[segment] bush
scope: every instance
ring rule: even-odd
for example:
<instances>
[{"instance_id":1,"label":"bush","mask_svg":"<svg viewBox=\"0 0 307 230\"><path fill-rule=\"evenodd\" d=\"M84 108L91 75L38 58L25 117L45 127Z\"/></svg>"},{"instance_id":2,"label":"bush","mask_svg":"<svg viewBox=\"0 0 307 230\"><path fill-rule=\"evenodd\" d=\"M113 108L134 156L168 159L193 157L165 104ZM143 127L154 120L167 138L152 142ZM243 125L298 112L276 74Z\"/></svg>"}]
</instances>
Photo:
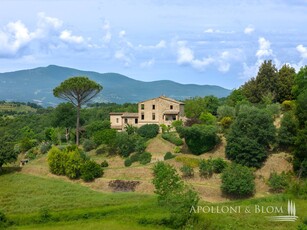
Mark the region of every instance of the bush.
<instances>
[{"instance_id":1,"label":"bush","mask_svg":"<svg viewBox=\"0 0 307 230\"><path fill-rule=\"evenodd\" d=\"M194 171L192 167L187 165L185 165L181 167L180 170L183 174L184 179L185 178L189 178L194 177Z\"/></svg>"},{"instance_id":2,"label":"bush","mask_svg":"<svg viewBox=\"0 0 307 230\"><path fill-rule=\"evenodd\" d=\"M175 152L173 153L180 153L181 152L181 148L179 146L175 146L173 151Z\"/></svg>"},{"instance_id":3,"label":"bush","mask_svg":"<svg viewBox=\"0 0 307 230\"><path fill-rule=\"evenodd\" d=\"M109 166L109 163L105 160L101 162L100 166L104 168Z\"/></svg>"},{"instance_id":4,"label":"bush","mask_svg":"<svg viewBox=\"0 0 307 230\"><path fill-rule=\"evenodd\" d=\"M255 190L255 185L253 172L248 167L240 165L241 164L232 164L224 170L221 177L222 181L221 189L225 194L236 197L245 197L253 195L253 194Z\"/></svg>"},{"instance_id":5,"label":"bush","mask_svg":"<svg viewBox=\"0 0 307 230\"><path fill-rule=\"evenodd\" d=\"M280 115L281 108L280 104L276 103L274 104L270 104L266 106L266 110L267 110L269 114L275 118Z\"/></svg>"},{"instance_id":6,"label":"bush","mask_svg":"<svg viewBox=\"0 0 307 230\"><path fill-rule=\"evenodd\" d=\"M278 193L282 192L287 188L288 184L288 176L283 172L280 174L276 174L278 173L274 172L272 173L271 173L269 178L268 180L268 184L270 188L271 191L274 192Z\"/></svg>"},{"instance_id":7,"label":"bush","mask_svg":"<svg viewBox=\"0 0 307 230\"><path fill-rule=\"evenodd\" d=\"M201 160L199 164L199 172L201 177L210 178L213 174L213 165L211 160L205 161L207 160Z\"/></svg>"},{"instance_id":8,"label":"bush","mask_svg":"<svg viewBox=\"0 0 307 230\"><path fill-rule=\"evenodd\" d=\"M294 101L286 100L282 102L281 107L282 111L290 111L295 109L295 103Z\"/></svg>"},{"instance_id":9,"label":"bush","mask_svg":"<svg viewBox=\"0 0 307 230\"><path fill-rule=\"evenodd\" d=\"M171 159L175 157L176 156L171 153L171 152L167 152L164 156L164 160L166 160Z\"/></svg>"},{"instance_id":10,"label":"bush","mask_svg":"<svg viewBox=\"0 0 307 230\"><path fill-rule=\"evenodd\" d=\"M184 135L185 141L190 151L194 154L199 155L202 153L207 152L213 149L219 142L219 138L217 135L217 129L215 126L207 125L209 126L199 125L195 125L191 127L186 127L184 131Z\"/></svg>"},{"instance_id":11,"label":"bush","mask_svg":"<svg viewBox=\"0 0 307 230\"><path fill-rule=\"evenodd\" d=\"M279 147L283 148L284 149L289 149L294 146L295 140L298 130L298 121L295 116L292 112L286 112L282 118L281 121L281 125L278 131L277 139Z\"/></svg>"},{"instance_id":12,"label":"bush","mask_svg":"<svg viewBox=\"0 0 307 230\"><path fill-rule=\"evenodd\" d=\"M108 145L112 144L115 140L117 132L115 129L105 129L98 131L93 134L94 141L96 145L99 145L104 144Z\"/></svg>"},{"instance_id":13,"label":"bush","mask_svg":"<svg viewBox=\"0 0 307 230\"><path fill-rule=\"evenodd\" d=\"M94 141L89 139L85 139L87 140L84 140L83 145L83 149L88 152L89 151L90 151L96 148L96 145Z\"/></svg>"},{"instance_id":14,"label":"bush","mask_svg":"<svg viewBox=\"0 0 307 230\"><path fill-rule=\"evenodd\" d=\"M128 158L124 161L124 165L127 167L131 166L133 162L132 162L130 158Z\"/></svg>"},{"instance_id":15,"label":"bush","mask_svg":"<svg viewBox=\"0 0 307 230\"><path fill-rule=\"evenodd\" d=\"M146 145L146 140L143 138L138 138L136 142L135 143L134 151L138 153L139 153L139 154L144 152L147 146Z\"/></svg>"},{"instance_id":16,"label":"bush","mask_svg":"<svg viewBox=\"0 0 307 230\"><path fill-rule=\"evenodd\" d=\"M233 121L231 117L223 117L219 123L222 127L224 129L228 129L232 123L232 121Z\"/></svg>"},{"instance_id":17,"label":"bush","mask_svg":"<svg viewBox=\"0 0 307 230\"><path fill-rule=\"evenodd\" d=\"M92 181L96 178L100 177L103 175L103 171L100 165L94 161L90 160L86 160L82 165L80 170L81 172L81 178L85 181L87 182Z\"/></svg>"},{"instance_id":18,"label":"bush","mask_svg":"<svg viewBox=\"0 0 307 230\"><path fill-rule=\"evenodd\" d=\"M65 175L71 179L78 179L81 175L81 168L84 163L85 159L84 157L79 150L76 150L68 152L65 167Z\"/></svg>"},{"instance_id":19,"label":"bush","mask_svg":"<svg viewBox=\"0 0 307 230\"><path fill-rule=\"evenodd\" d=\"M121 132L123 133L118 133L116 137L116 145L118 149L120 155L124 157L128 157L135 149L136 141L137 136L133 135L129 135L125 132Z\"/></svg>"},{"instance_id":20,"label":"bush","mask_svg":"<svg viewBox=\"0 0 307 230\"><path fill-rule=\"evenodd\" d=\"M136 154L132 154L130 157L130 159L132 163L140 161L139 160L140 154L138 153L134 153Z\"/></svg>"},{"instance_id":21,"label":"bush","mask_svg":"<svg viewBox=\"0 0 307 230\"><path fill-rule=\"evenodd\" d=\"M287 192L293 195L297 198L302 199L307 199L307 180L300 180L298 181L294 181L290 183L287 189Z\"/></svg>"},{"instance_id":22,"label":"bush","mask_svg":"<svg viewBox=\"0 0 307 230\"><path fill-rule=\"evenodd\" d=\"M219 106L217 110L217 115L219 120L221 120L226 117L233 118L235 117L235 108L227 105L221 105L223 106Z\"/></svg>"},{"instance_id":23,"label":"bush","mask_svg":"<svg viewBox=\"0 0 307 230\"><path fill-rule=\"evenodd\" d=\"M144 164L143 165L147 164L151 162L151 157L152 157L151 153L147 152L143 152L145 153L141 153L139 156L139 160L140 164Z\"/></svg>"},{"instance_id":24,"label":"bush","mask_svg":"<svg viewBox=\"0 0 307 230\"><path fill-rule=\"evenodd\" d=\"M211 113L207 112L202 112L199 118L201 120L202 124L209 125L214 125L216 124L216 120L217 120L215 116L214 117Z\"/></svg>"},{"instance_id":25,"label":"bush","mask_svg":"<svg viewBox=\"0 0 307 230\"><path fill-rule=\"evenodd\" d=\"M97 155L102 154L109 152L108 151L108 146L107 145L103 145L101 146L96 150L96 154L99 154Z\"/></svg>"},{"instance_id":26,"label":"bush","mask_svg":"<svg viewBox=\"0 0 307 230\"><path fill-rule=\"evenodd\" d=\"M162 136L162 138L176 145L176 146L180 146L183 145L183 141L178 137L174 134L170 133L163 133Z\"/></svg>"},{"instance_id":27,"label":"bush","mask_svg":"<svg viewBox=\"0 0 307 230\"><path fill-rule=\"evenodd\" d=\"M56 147L53 147L49 150L48 155L48 162L49 168L51 173L58 175L65 175L65 167L67 159L67 154L62 151Z\"/></svg>"},{"instance_id":28,"label":"bush","mask_svg":"<svg viewBox=\"0 0 307 230\"><path fill-rule=\"evenodd\" d=\"M213 172L219 174L217 173L221 173L228 165L228 164L224 159L220 158L215 158L217 159L213 159L212 162Z\"/></svg>"},{"instance_id":29,"label":"bush","mask_svg":"<svg viewBox=\"0 0 307 230\"><path fill-rule=\"evenodd\" d=\"M152 138L156 137L159 132L159 125L155 124L146 124L142 126L137 130L137 133L141 136L145 138Z\"/></svg>"}]
</instances>

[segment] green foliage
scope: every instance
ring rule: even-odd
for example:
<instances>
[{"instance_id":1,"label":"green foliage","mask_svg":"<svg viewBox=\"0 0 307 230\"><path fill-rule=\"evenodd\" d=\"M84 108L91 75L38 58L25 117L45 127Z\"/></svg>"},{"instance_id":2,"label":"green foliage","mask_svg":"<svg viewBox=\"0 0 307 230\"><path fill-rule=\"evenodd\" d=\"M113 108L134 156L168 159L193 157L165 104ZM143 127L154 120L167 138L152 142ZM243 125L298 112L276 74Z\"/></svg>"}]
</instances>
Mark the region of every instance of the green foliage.
<instances>
[{"instance_id":1,"label":"green foliage","mask_svg":"<svg viewBox=\"0 0 307 230\"><path fill-rule=\"evenodd\" d=\"M298 131L298 133L295 142L293 166L294 171L296 172L298 177L307 177L307 155L306 157L307 149L307 127L306 127L303 129Z\"/></svg>"},{"instance_id":2,"label":"green foliage","mask_svg":"<svg viewBox=\"0 0 307 230\"><path fill-rule=\"evenodd\" d=\"M244 95L242 88L241 86L241 88L233 90L229 96L227 97L226 102L227 105L234 107L239 103L243 101L246 101L247 99Z\"/></svg>"},{"instance_id":3,"label":"green foliage","mask_svg":"<svg viewBox=\"0 0 307 230\"><path fill-rule=\"evenodd\" d=\"M109 166L109 162L108 164L107 160L105 160L101 162L100 166L104 168L108 167Z\"/></svg>"},{"instance_id":4,"label":"green foliage","mask_svg":"<svg viewBox=\"0 0 307 230\"><path fill-rule=\"evenodd\" d=\"M81 166L81 170L80 168L81 174L81 178L85 181L87 182L92 181L96 178L100 177L103 175L103 171L100 165L94 161L90 160L86 160Z\"/></svg>"},{"instance_id":5,"label":"green foliage","mask_svg":"<svg viewBox=\"0 0 307 230\"><path fill-rule=\"evenodd\" d=\"M161 130L162 130L162 134L169 133L170 129L170 126L168 126L164 124L160 124Z\"/></svg>"},{"instance_id":6,"label":"green foliage","mask_svg":"<svg viewBox=\"0 0 307 230\"><path fill-rule=\"evenodd\" d=\"M51 173L58 175L64 175L66 174L65 169L67 158L68 157L66 153L65 153L56 147L54 146L49 150L48 155L48 162L49 168Z\"/></svg>"},{"instance_id":7,"label":"green foliage","mask_svg":"<svg viewBox=\"0 0 307 230\"><path fill-rule=\"evenodd\" d=\"M289 177L288 176L285 172L283 172L280 174L276 173L278 172L274 172L272 173L271 173L269 178L268 180L268 184L270 188L271 191L274 192L278 193L282 192L287 188L288 184Z\"/></svg>"},{"instance_id":8,"label":"green foliage","mask_svg":"<svg viewBox=\"0 0 307 230\"><path fill-rule=\"evenodd\" d=\"M176 156L174 155L170 152L167 152L164 156L164 160L168 160L173 158Z\"/></svg>"},{"instance_id":9,"label":"green foliage","mask_svg":"<svg viewBox=\"0 0 307 230\"><path fill-rule=\"evenodd\" d=\"M124 165L127 167L131 166L133 162L132 161L130 158L128 158L124 161Z\"/></svg>"},{"instance_id":10,"label":"green foliage","mask_svg":"<svg viewBox=\"0 0 307 230\"><path fill-rule=\"evenodd\" d=\"M124 157L128 157L135 149L135 145L137 140L137 136L133 135L129 135L125 132L120 132L122 133L117 133L116 138L116 145L118 149L120 155Z\"/></svg>"},{"instance_id":11,"label":"green foliage","mask_svg":"<svg viewBox=\"0 0 307 230\"><path fill-rule=\"evenodd\" d=\"M185 127L184 130L183 134L185 139L185 141L190 151L194 154L198 155L202 153L207 152L213 149L219 142L219 138L217 135L217 128L214 126L195 125L191 127Z\"/></svg>"},{"instance_id":12,"label":"green foliage","mask_svg":"<svg viewBox=\"0 0 307 230\"><path fill-rule=\"evenodd\" d=\"M223 106L219 106L217 110L217 115L219 120L221 120L226 117L234 118L235 116L235 108L227 105L221 105Z\"/></svg>"},{"instance_id":13,"label":"green foliage","mask_svg":"<svg viewBox=\"0 0 307 230\"><path fill-rule=\"evenodd\" d=\"M108 147L107 145L101 145L96 151L96 153L97 155L107 153L109 148Z\"/></svg>"},{"instance_id":14,"label":"green foliage","mask_svg":"<svg viewBox=\"0 0 307 230\"><path fill-rule=\"evenodd\" d=\"M137 130L137 133L141 136L145 138L154 138L159 132L159 126L156 124L146 124L142 126Z\"/></svg>"},{"instance_id":15,"label":"green foliage","mask_svg":"<svg viewBox=\"0 0 307 230\"><path fill-rule=\"evenodd\" d=\"M300 126L301 128L307 125L305 123L307 120L307 89L306 87L298 96L296 102L296 115L299 121Z\"/></svg>"},{"instance_id":16,"label":"green foliage","mask_svg":"<svg viewBox=\"0 0 307 230\"><path fill-rule=\"evenodd\" d=\"M8 223L8 220L5 214L0 210L0 229L2 229L3 227L3 229L7 227Z\"/></svg>"},{"instance_id":17,"label":"green foliage","mask_svg":"<svg viewBox=\"0 0 307 230\"><path fill-rule=\"evenodd\" d=\"M281 111L281 108L280 104L276 103L272 104L268 104L266 107L266 110L269 114L275 118L279 116Z\"/></svg>"},{"instance_id":18,"label":"green foliage","mask_svg":"<svg viewBox=\"0 0 307 230\"><path fill-rule=\"evenodd\" d=\"M288 64L285 64L279 69L278 74L278 78L276 84L277 84L276 95L276 101L280 103L281 103L286 100L291 100L293 99L292 88L294 84L294 79L296 75L295 70L292 66L291 68Z\"/></svg>"},{"instance_id":19,"label":"green foliage","mask_svg":"<svg viewBox=\"0 0 307 230\"><path fill-rule=\"evenodd\" d=\"M183 143L182 139L176 136L176 134L172 133L163 133L162 136L162 138L176 145L176 146L180 146L184 144Z\"/></svg>"},{"instance_id":20,"label":"green foliage","mask_svg":"<svg viewBox=\"0 0 307 230\"><path fill-rule=\"evenodd\" d=\"M136 139L135 144L134 151L138 153L139 154L143 153L145 150L147 146L146 143L146 139L142 138L140 138L137 136L135 136L137 140Z\"/></svg>"},{"instance_id":21,"label":"green foliage","mask_svg":"<svg viewBox=\"0 0 307 230\"><path fill-rule=\"evenodd\" d=\"M180 169L181 173L182 171L182 176L185 178L189 178L194 177L194 171L192 167L187 165L183 165Z\"/></svg>"},{"instance_id":22,"label":"green foliage","mask_svg":"<svg viewBox=\"0 0 307 230\"><path fill-rule=\"evenodd\" d=\"M181 152L181 148L179 146L175 146L173 150L175 154L176 153L180 153Z\"/></svg>"},{"instance_id":23,"label":"green foliage","mask_svg":"<svg viewBox=\"0 0 307 230\"><path fill-rule=\"evenodd\" d=\"M117 133L115 129L104 129L96 132L95 131L93 138L96 145L99 145L104 144L108 145L113 144L116 138Z\"/></svg>"},{"instance_id":24,"label":"green foliage","mask_svg":"<svg viewBox=\"0 0 307 230\"><path fill-rule=\"evenodd\" d=\"M137 153L130 155L130 159L132 163L137 162L139 161L140 155L142 153Z\"/></svg>"},{"instance_id":25,"label":"green foliage","mask_svg":"<svg viewBox=\"0 0 307 230\"><path fill-rule=\"evenodd\" d=\"M83 149L88 152L89 151L90 151L96 148L96 145L94 141L89 139L87 139L83 141Z\"/></svg>"},{"instance_id":26,"label":"green foliage","mask_svg":"<svg viewBox=\"0 0 307 230\"><path fill-rule=\"evenodd\" d=\"M183 126L183 121L181 120L177 120L172 122L172 127L176 128L179 127Z\"/></svg>"},{"instance_id":27,"label":"green foliage","mask_svg":"<svg viewBox=\"0 0 307 230\"><path fill-rule=\"evenodd\" d=\"M51 143L47 142L42 142L40 145L40 152L43 154L47 153L51 148L52 147Z\"/></svg>"},{"instance_id":28,"label":"green foliage","mask_svg":"<svg viewBox=\"0 0 307 230\"><path fill-rule=\"evenodd\" d=\"M287 192L293 195L297 198L298 198L306 200L307 198L307 180L293 180L295 181L290 181L289 185L286 190Z\"/></svg>"},{"instance_id":29,"label":"green foliage","mask_svg":"<svg viewBox=\"0 0 307 230\"><path fill-rule=\"evenodd\" d=\"M220 158L215 158L217 159L213 159L211 160L212 164L213 172L219 174L217 173L221 173L228 165L228 164L224 159Z\"/></svg>"},{"instance_id":30,"label":"green foliage","mask_svg":"<svg viewBox=\"0 0 307 230\"><path fill-rule=\"evenodd\" d=\"M140 164L144 165L147 164L151 162L151 157L152 157L151 153L147 152L144 152L140 154L138 159L139 159Z\"/></svg>"},{"instance_id":31,"label":"green foliage","mask_svg":"<svg viewBox=\"0 0 307 230\"><path fill-rule=\"evenodd\" d=\"M216 117L211 114L212 113L206 112L202 112L199 118L202 123L202 124L207 125L215 125L216 123L216 119L217 121Z\"/></svg>"},{"instance_id":32,"label":"green foliage","mask_svg":"<svg viewBox=\"0 0 307 230\"><path fill-rule=\"evenodd\" d=\"M17 160L18 153L14 151L14 143L12 143L13 137L12 137L8 135L2 135L4 136L0 136L0 172L3 165L9 163L13 162L16 160Z\"/></svg>"},{"instance_id":33,"label":"green foliage","mask_svg":"<svg viewBox=\"0 0 307 230\"><path fill-rule=\"evenodd\" d=\"M212 177L213 173L213 165L211 160L201 160L199 164L199 172L201 177L209 178Z\"/></svg>"},{"instance_id":34,"label":"green foliage","mask_svg":"<svg viewBox=\"0 0 307 230\"><path fill-rule=\"evenodd\" d=\"M294 101L288 100L286 100L282 102L281 106L281 110L285 112L287 111L291 111L295 110L296 106Z\"/></svg>"},{"instance_id":35,"label":"green foliage","mask_svg":"<svg viewBox=\"0 0 307 230\"><path fill-rule=\"evenodd\" d=\"M61 103L54 109L52 119L52 126L55 127L63 127L65 128L74 127L76 122L76 110L74 106L70 103Z\"/></svg>"},{"instance_id":36,"label":"green foliage","mask_svg":"<svg viewBox=\"0 0 307 230\"><path fill-rule=\"evenodd\" d=\"M293 113L293 112L290 111L285 113L284 114L281 120L281 125L278 131L277 139L279 147L280 147L283 149L291 149L294 145L296 137L298 130L298 121Z\"/></svg>"},{"instance_id":37,"label":"green foliage","mask_svg":"<svg viewBox=\"0 0 307 230\"><path fill-rule=\"evenodd\" d=\"M273 119L266 111L258 109L254 107L246 107L239 111L237 118L232 125L229 133L226 138L227 138L226 154L227 158L241 164L251 167L255 167L259 168L266 159L267 157L267 150L273 142L274 144L276 129L273 123Z\"/></svg>"},{"instance_id":38,"label":"green foliage","mask_svg":"<svg viewBox=\"0 0 307 230\"><path fill-rule=\"evenodd\" d=\"M129 135L135 134L136 133L138 128L135 126L131 124L127 124L126 123L125 130L128 134Z\"/></svg>"},{"instance_id":39,"label":"green foliage","mask_svg":"<svg viewBox=\"0 0 307 230\"><path fill-rule=\"evenodd\" d=\"M77 115L76 138L76 144L79 145L79 126L80 114L81 106L85 104L95 96L102 90L102 86L86 77L82 76L77 76L64 80L60 85L53 89L53 92L54 96L68 101L72 103L77 109Z\"/></svg>"},{"instance_id":40,"label":"green foliage","mask_svg":"<svg viewBox=\"0 0 307 230\"><path fill-rule=\"evenodd\" d=\"M191 188L186 186L180 178L175 168L172 166L163 162L158 162L153 169L154 178L153 179L153 183L155 187L155 193L158 194L158 201L160 205L169 209L171 215L169 220L171 227L177 229L184 226L187 222L192 216L192 214L190 211L192 206L196 206L198 202L199 198L196 192Z\"/></svg>"},{"instance_id":41,"label":"green foliage","mask_svg":"<svg viewBox=\"0 0 307 230\"><path fill-rule=\"evenodd\" d=\"M232 123L233 121L234 120L230 117L223 117L219 123L222 127L224 129L228 129Z\"/></svg>"},{"instance_id":42,"label":"green foliage","mask_svg":"<svg viewBox=\"0 0 307 230\"><path fill-rule=\"evenodd\" d=\"M65 175L71 179L76 179L80 178L81 174L81 169L85 161L84 157L83 156L80 151L76 150L74 151L69 151L67 154L67 159L65 163Z\"/></svg>"},{"instance_id":43,"label":"green foliage","mask_svg":"<svg viewBox=\"0 0 307 230\"><path fill-rule=\"evenodd\" d=\"M100 120L96 120L92 122L85 127L86 136L89 138L90 138L97 132L102 130L111 129L111 125L110 121L106 120L102 121Z\"/></svg>"},{"instance_id":44,"label":"green foliage","mask_svg":"<svg viewBox=\"0 0 307 230\"><path fill-rule=\"evenodd\" d=\"M255 190L255 185L253 172L248 167L240 165L241 164L231 164L229 167L225 168L223 172L221 177L222 181L221 189L225 194L236 197L245 197L253 195L253 194Z\"/></svg>"},{"instance_id":45,"label":"green foliage","mask_svg":"<svg viewBox=\"0 0 307 230\"><path fill-rule=\"evenodd\" d=\"M294 98L297 98L299 94L307 88L307 77L306 79L307 73L307 65L303 66L305 67L301 67L299 71L294 78L294 84L292 88L292 92L294 96Z\"/></svg>"},{"instance_id":46,"label":"green foliage","mask_svg":"<svg viewBox=\"0 0 307 230\"><path fill-rule=\"evenodd\" d=\"M214 115L216 115L218 106L219 106L219 101L217 97L213 96L207 96L203 97L193 97L195 98L185 100L185 115L189 118L199 118L202 112L208 112Z\"/></svg>"}]
</instances>

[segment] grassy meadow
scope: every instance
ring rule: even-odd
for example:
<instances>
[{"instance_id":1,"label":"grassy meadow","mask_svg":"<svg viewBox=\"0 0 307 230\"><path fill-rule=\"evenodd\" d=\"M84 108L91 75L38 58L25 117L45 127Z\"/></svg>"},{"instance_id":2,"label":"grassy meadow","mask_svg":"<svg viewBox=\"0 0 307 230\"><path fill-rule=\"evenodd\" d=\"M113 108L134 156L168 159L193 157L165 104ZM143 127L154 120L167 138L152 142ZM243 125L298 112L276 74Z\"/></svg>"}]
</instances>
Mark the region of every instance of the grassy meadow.
<instances>
[{"instance_id":1,"label":"grassy meadow","mask_svg":"<svg viewBox=\"0 0 307 230\"><path fill-rule=\"evenodd\" d=\"M56 178L41 177L17 172L11 172L1 175L0 188L0 203L1 211L4 212L11 223L10 229L168 229L165 225L165 221L168 217L168 211L162 207L157 205L156 196L130 192L106 193L94 191L80 184L75 183ZM242 213L232 214L197 214L197 220L194 224L190 226L190 229L296 229L301 222L307 219L307 201L295 199L297 209L298 221L294 222L270 222L265 218L266 214L257 214L253 213L249 214ZM264 198L232 201L224 203L210 203L201 201L200 205L214 207L226 205L239 206L243 209L256 205L267 206L280 206L282 203L284 207L290 197L283 195L274 195Z\"/></svg>"}]
</instances>

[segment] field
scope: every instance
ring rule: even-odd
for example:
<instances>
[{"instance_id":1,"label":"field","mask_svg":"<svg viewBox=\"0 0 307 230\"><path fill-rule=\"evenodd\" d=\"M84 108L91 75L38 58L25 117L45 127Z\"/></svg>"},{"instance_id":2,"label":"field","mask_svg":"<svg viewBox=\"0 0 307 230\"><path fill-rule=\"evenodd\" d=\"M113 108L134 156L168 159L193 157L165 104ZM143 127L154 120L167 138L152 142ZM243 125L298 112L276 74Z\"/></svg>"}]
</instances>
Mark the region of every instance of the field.
<instances>
[{"instance_id":1,"label":"field","mask_svg":"<svg viewBox=\"0 0 307 230\"><path fill-rule=\"evenodd\" d=\"M4 212L12 223L11 229L168 229L165 223L170 214L165 208L158 206L156 196L153 192L154 188L151 182L152 178L151 169L155 161L162 160L166 151L170 151L175 147L158 136L149 142L147 150L153 153L153 159L151 163L145 166L135 163L130 167L124 167L122 158L116 156L96 155L93 151L88 154L99 163L106 159L109 163L109 167L105 171L104 176L90 183L86 183L81 180L70 180L63 176L55 176L49 172L46 155L41 155L22 168L6 168L4 175L1 175L0 192L0 210ZM220 179L218 174L209 179L200 178L197 171L197 167L194 168L196 175L194 179L186 179L186 183L190 184L199 192L201 199L199 206L207 206L214 209L224 206L240 206L242 212L228 214L202 213L197 214L198 221L190 229L296 229L300 222L307 220L307 201L295 199L286 195L275 195L270 193L265 182L272 171L291 171L291 164L286 160L289 156L285 153L278 153L270 156L266 163L261 169L256 171L256 191L255 198L244 200L232 200L222 195L220 191ZM299 218L297 222L269 222L265 217L275 214L257 213L253 212L249 213L243 212L246 208L254 210L256 204L264 207L273 206L283 206L285 213L288 199L295 201ZM178 169L185 163L195 164L201 158L209 158L224 157L225 140L223 139L221 144L211 152L198 157L188 154L181 154L176 158L167 161L174 166ZM113 179L130 180L136 180L142 182L137 187L135 192L113 192L108 183Z\"/></svg>"}]
</instances>

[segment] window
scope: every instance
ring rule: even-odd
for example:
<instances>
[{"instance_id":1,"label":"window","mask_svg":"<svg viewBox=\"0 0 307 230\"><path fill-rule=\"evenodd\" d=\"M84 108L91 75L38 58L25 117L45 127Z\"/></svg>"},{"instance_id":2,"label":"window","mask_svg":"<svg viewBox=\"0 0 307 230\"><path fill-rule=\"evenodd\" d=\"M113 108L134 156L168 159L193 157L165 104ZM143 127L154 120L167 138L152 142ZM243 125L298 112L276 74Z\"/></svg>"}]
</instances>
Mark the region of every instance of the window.
<instances>
[{"instance_id":1,"label":"window","mask_svg":"<svg viewBox=\"0 0 307 230\"><path fill-rule=\"evenodd\" d=\"M144 114L141 114L141 120L144 120Z\"/></svg>"},{"instance_id":2,"label":"window","mask_svg":"<svg viewBox=\"0 0 307 230\"><path fill-rule=\"evenodd\" d=\"M116 118L116 123L119 123L119 118Z\"/></svg>"},{"instance_id":3,"label":"window","mask_svg":"<svg viewBox=\"0 0 307 230\"><path fill-rule=\"evenodd\" d=\"M155 120L155 113L153 113L152 116L152 120Z\"/></svg>"},{"instance_id":4,"label":"window","mask_svg":"<svg viewBox=\"0 0 307 230\"><path fill-rule=\"evenodd\" d=\"M138 124L138 119L136 118L135 120L135 124Z\"/></svg>"},{"instance_id":5,"label":"window","mask_svg":"<svg viewBox=\"0 0 307 230\"><path fill-rule=\"evenodd\" d=\"M172 110L173 109L173 105L170 105L170 109Z\"/></svg>"},{"instance_id":6,"label":"window","mask_svg":"<svg viewBox=\"0 0 307 230\"><path fill-rule=\"evenodd\" d=\"M126 117L125 119L125 124L127 124L128 123L128 119Z\"/></svg>"},{"instance_id":7,"label":"window","mask_svg":"<svg viewBox=\"0 0 307 230\"><path fill-rule=\"evenodd\" d=\"M173 116L172 119L175 120L176 120L176 116Z\"/></svg>"},{"instance_id":8,"label":"window","mask_svg":"<svg viewBox=\"0 0 307 230\"><path fill-rule=\"evenodd\" d=\"M155 105L152 105L152 109L155 110Z\"/></svg>"},{"instance_id":9,"label":"window","mask_svg":"<svg viewBox=\"0 0 307 230\"><path fill-rule=\"evenodd\" d=\"M144 110L145 106L144 104L141 104L141 110Z\"/></svg>"}]
</instances>

